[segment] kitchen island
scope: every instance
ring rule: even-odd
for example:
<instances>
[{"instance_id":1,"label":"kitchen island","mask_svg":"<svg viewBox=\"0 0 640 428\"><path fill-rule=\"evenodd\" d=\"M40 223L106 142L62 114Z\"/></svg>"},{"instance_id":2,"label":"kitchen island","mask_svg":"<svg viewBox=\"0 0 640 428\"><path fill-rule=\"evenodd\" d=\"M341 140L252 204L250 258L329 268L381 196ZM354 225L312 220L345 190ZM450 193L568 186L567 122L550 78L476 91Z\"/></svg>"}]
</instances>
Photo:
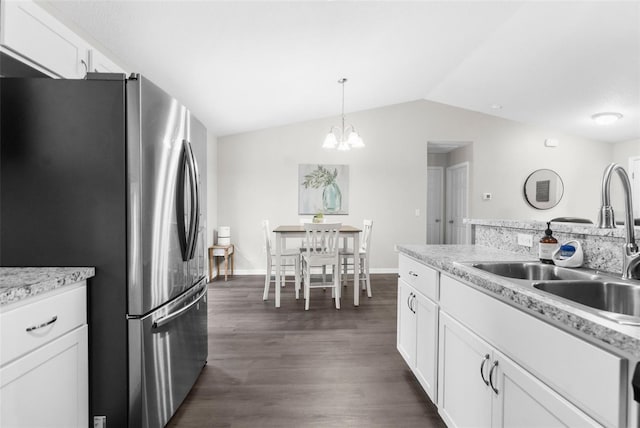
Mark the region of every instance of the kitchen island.
<instances>
[{"instance_id":1,"label":"kitchen island","mask_svg":"<svg viewBox=\"0 0 640 428\"><path fill-rule=\"evenodd\" d=\"M0 426L22 427L37 426L85 427L89 424L88 405L88 334L86 296L87 280L95 275L95 268L87 267L62 268L58 267L37 267L33 268L0 268L0 335L2 339L0 347Z\"/></svg>"},{"instance_id":2,"label":"kitchen island","mask_svg":"<svg viewBox=\"0 0 640 428\"><path fill-rule=\"evenodd\" d=\"M530 255L477 245L396 245L400 256L398 290L398 349L448 425L521 426L526 420L544 427L557 420L572 426L636 426L638 407L632 397L631 378L640 356L640 327L620 324L601 316L587 308L536 289L522 281L499 276L473 267L477 262L537 261Z\"/></svg>"}]
</instances>

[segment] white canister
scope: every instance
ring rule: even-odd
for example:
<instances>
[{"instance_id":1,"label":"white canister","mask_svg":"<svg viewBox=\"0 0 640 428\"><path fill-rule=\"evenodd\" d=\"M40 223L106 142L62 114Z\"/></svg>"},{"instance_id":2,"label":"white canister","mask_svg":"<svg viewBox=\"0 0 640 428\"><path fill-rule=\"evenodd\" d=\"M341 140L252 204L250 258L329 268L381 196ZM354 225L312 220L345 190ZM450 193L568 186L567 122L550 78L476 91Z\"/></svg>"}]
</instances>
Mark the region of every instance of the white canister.
<instances>
[{"instance_id":1,"label":"white canister","mask_svg":"<svg viewBox=\"0 0 640 428\"><path fill-rule=\"evenodd\" d=\"M231 236L230 229L230 227L228 226L220 226L218 230L218 236L220 237L227 238Z\"/></svg>"},{"instance_id":2,"label":"white canister","mask_svg":"<svg viewBox=\"0 0 640 428\"><path fill-rule=\"evenodd\" d=\"M219 244L217 245L230 245L231 243L231 238L229 237L218 237L217 243Z\"/></svg>"}]
</instances>

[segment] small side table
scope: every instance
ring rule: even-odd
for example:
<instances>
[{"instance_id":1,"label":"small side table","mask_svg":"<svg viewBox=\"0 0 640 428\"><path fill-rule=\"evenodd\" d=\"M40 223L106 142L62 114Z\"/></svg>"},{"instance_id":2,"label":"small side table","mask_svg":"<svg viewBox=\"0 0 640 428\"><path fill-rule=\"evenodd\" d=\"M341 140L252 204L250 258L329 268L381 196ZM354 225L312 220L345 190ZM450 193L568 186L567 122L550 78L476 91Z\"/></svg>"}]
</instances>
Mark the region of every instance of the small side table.
<instances>
[{"instance_id":1,"label":"small side table","mask_svg":"<svg viewBox=\"0 0 640 428\"><path fill-rule=\"evenodd\" d=\"M231 263L231 275L233 275L234 267L233 255L234 253L234 247L233 243L228 245L214 245L208 249L209 263L209 282L213 281L213 265L215 257L224 257L225 269L225 282L227 279L229 268L229 260ZM216 260L217 274L218 278L220 275L220 261Z\"/></svg>"}]
</instances>

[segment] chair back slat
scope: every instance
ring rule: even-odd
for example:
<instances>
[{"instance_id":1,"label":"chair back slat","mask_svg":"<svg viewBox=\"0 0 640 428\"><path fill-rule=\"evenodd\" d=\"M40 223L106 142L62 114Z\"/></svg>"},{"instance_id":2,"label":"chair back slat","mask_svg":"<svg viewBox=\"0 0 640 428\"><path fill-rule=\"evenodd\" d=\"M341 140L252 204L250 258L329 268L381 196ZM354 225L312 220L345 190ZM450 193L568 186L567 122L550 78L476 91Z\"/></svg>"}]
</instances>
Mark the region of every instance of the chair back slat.
<instances>
[{"instance_id":1,"label":"chair back slat","mask_svg":"<svg viewBox=\"0 0 640 428\"><path fill-rule=\"evenodd\" d=\"M365 252L365 254L368 250L370 246L371 235L373 223L373 221L368 219L363 220L363 234L361 246L361 251Z\"/></svg>"},{"instance_id":2,"label":"chair back slat","mask_svg":"<svg viewBox=\"0 0 640 428\"><path fill-rule=\"evenodd\" d=\"M311 223L304 224L305 232L305 251L310 255L334 255L338 253L339 247L339 231L341 227L341 223L323 223L319 224Z\"/></svg>"},{"instance_id":3,"label":"chair back slat","mask_svg":"<svg viewBox=\"0 0 640 428\"><path fill-rule=\"evenodd\" d=\"M262 220L262 225L264 241L265 241L266 251L267 254L271 254L271 234L269 226L269 221L267 220Z\"/></svg>"}]
</instances>

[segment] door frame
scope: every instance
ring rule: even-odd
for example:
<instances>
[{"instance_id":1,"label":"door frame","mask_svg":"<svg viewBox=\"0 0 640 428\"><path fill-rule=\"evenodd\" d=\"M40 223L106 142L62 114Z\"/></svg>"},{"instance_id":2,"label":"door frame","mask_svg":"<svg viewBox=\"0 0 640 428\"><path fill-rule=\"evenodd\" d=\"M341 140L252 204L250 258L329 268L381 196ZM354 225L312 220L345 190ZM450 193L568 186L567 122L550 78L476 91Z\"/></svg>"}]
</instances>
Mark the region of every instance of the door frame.
<instances>
[{"instance_id":1,"label":"door frame","mask_svg":"<svg viewBox=\"0 0 640 428\"><path fill-rule=\"evenodd\" d=\"M640 168L636 171L634 168L634 162L640 162L640 156L631 156L628 160L628 169L631 182L632 192L633 205L632 209L634 214L634 218L640 217Z\"/></svg>"},{"instance_id":2,"label":"door frame","mask_svg":"<svg viewBox=\"0 0 640 428\"><path fill-rule=\"evenodd\" d=\"M440 244L444 243L445 239L444 214L445 216L445 167L439 166L427 166L427 180L429 176L429 170L438 170L440 177L440 210L439 214L441 219L440 226ZM426 216L427 236L425 237L428 244L429 216L428 214L429 210L428 206L429 200L429 191L428 193L429 185L427 181L427 214Z\"/></svg>"},{"instance_id":3,"label":"door frame","mask_svg":"<svg viewBox=\"0 0 640 428\"><path fill-rule=\"evenodd\" d=\"M447 218L451 210L452 197L449 193L450 189L449 184L450 183L449 174L451 170L463 168L465 169L465 177L464 179L466 191L466 197L463 218L467 218L469 213L469 180L470 162L466 161L446 167L447 176L446 177L445 191L446 197L445 195L446 204L445 211ZM459 244L467 244L471 243L470 234L470 228L468 224L464 226L464 242ZM447 220L447 224L445 230L445 243L449 244L448 240L450 239L451 234L451 230L449 226L449 220Z\"/></svg>"}]
</instances>

